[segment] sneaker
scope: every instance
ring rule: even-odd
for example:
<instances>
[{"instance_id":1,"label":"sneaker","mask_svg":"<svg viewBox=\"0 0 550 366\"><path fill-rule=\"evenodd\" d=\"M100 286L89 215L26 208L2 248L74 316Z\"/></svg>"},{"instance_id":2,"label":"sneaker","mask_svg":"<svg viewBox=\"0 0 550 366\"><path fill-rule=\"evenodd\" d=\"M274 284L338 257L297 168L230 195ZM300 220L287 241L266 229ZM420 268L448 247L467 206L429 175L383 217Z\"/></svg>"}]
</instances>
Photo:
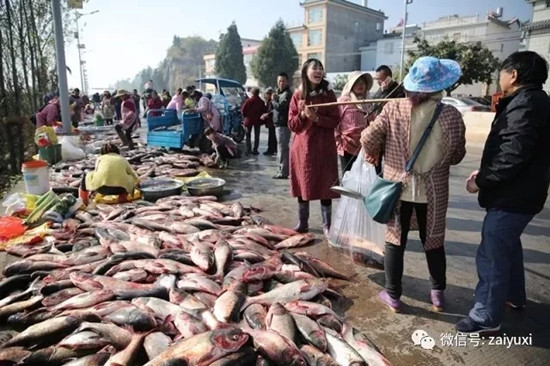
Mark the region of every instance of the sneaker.
<instances>
[{"instance_id":1,"label":"sneaker","mask_svg":"<svg viewBox=\"0 0 550 366\"><path fill-rule=\"evenodd\" d=\"M507 301L505 304L507 307L513 310L520 311L524 309L525 308L525 304L521 305L512 303L513 302Z\"/></svg>"},{"instance_id":2,"label":"sneaker","mask_svg":"<svg viewBox=\"0 0 550 366\"><path fill-rule=\"evenodd\" d=\"M259 152L257 150L253 150L255 151L252 151L252 155L259 155Z\"/></svg>"},{"instance_id":3,"label":"sneaker","mask_svg":"<svg viewBox=\"0 0 550 366\"><path fill-rule=\"evenodd\" d=\"M265 156L271 156L273 153L270 151L266 151L262 154Z\"/></svg>"},{"instance_id":4,"label":"sneaker","mask_svg":"<svg viewBox=\"0 0 550 366\"><path fill-rule=\"evenodd\" d=\"M469 334L476 333L480 335L488 335L496 333L500 330L500 325L493 327L488 327L484 326L474 321L471 317L467 317L455 324L455 328L459 333Z\"/></svg>"},{"instance_id":5,"label":"sneaker","mask_svg":"<svg viewBox=\"0 0 550 366\"><path fill-rule=\"evenodd\" d=\"M281 174L278 174L272 177L274 179L288 179L288 176L285 176Z\"/></svg>"},{"instance_id":6,"label":"sneaker","mask_svg":"<svg viewBox=\"0 0 550 366\"><path fill-rule=\"evenodd\" d=\"M430 294L430 298L432 305L433 310L437 312L441 312L444 310L445 302L444 295L444 291L442 290L431 290Z\"/></svg>"},{"instance_id":7,"label":"sneaker","mask_svg":"<svg viewBox=\"0 0 550 366\"><path fill-rule=\"evenodd\" d=\"M399 299L395 299L390 296L387 292L386 290L382 290L379 294L379 299L394 312L400 312L401 310L401 303Z\"/></svg>"}]
</instances>

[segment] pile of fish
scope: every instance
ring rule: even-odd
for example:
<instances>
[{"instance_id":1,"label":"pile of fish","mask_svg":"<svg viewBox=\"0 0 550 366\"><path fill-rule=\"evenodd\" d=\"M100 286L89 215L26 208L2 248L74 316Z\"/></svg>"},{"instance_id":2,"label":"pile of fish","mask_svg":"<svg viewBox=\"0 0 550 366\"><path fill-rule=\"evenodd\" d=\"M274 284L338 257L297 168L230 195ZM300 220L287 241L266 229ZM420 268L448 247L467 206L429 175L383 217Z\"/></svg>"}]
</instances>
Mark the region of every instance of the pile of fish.
<instances>
[{"instance_id":1,"label":"pile of fish","mask_svg":"<svg viewBox=\"0 0 550 366\"><path fill-rule=\"evenodd\" d=\"M164 178L193 177L200 173L199 166L205 166L211 168L218 167L215 162L208 154L203 154L196 156L189 153L179 153L149 149L142 147L134 150L123 152L123 154L132 166L142 181L152 178ZM51 176L51 184L53 188L59 190L65 188L78 188L83 174L86 170L94 170L95 166L96 160L99 155L90 155L86 158L78 161L64 162L59 163L53 166L54 173Z\"/></svg>"},{"instance_id":2,"label":"pile of fish","mask_svg":"<svg viewBox=\"0 0 550 366\"><path fill-rule=\"evenodd\" d=\"M116 206L101 205L91 206L53 229L42 244L11 246L7 252L22 258L3 269L4 278L0 283L0 324L8 324L9 330L0 332L0 365L147 365L151 366L220 365L389 365L387 361L365 335L357 331L331 307L342 296L334 287L334 281L347 281L349 277L307 253L288 250L312 243L314 236L264 223L253 207L217 202L215 197L194 197L174 196L162 199L154 204L140 201Z\"/></svg>"}]
</instances>

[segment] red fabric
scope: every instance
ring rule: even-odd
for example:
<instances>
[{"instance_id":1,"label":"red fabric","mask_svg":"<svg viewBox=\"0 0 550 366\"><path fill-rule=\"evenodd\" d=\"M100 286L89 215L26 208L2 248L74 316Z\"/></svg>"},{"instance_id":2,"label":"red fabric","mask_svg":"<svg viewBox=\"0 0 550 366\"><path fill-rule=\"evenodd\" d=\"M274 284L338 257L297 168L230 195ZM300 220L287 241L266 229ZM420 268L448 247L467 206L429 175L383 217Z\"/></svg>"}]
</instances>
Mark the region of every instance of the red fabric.
<instances>
[{"instance_id":1,"label":"red fabric","mask_svg":"<svg viewBox=\"0 0 550 366\"><path fill-rule=\"evenodd\" d=\"M334 185L338 184L337 155L334 131L339 122L339 111L337 106L317 108L318 122L301 118L298 103L301 98L299 89L292 96L290 105L288 126L294 135L290 151L290 175L291 193L293 197L300 197L304 200L335 199L340 196L329 189ZM330 91L310 98L306 104L314 104L336 102L334 91Z\"/></svg>"},{"instance_id":2,"label":"red fabric","mask_svg":"<svg viewBox=\"0 0 550 366\"><path fill-rule=\"evenodd\" d=\"M259 118L268 111L264 102L259 96L253 96L246 100L243 105L241 109L242 114L244 118L244 127L250 127L254 125L262 125L263 121Z\"/></svg>"},{"instance_id":3,"label":"red fabric","mask_svg":"<svg viewBox=\"0 0 550 366\"><path fill-rule=\"evenodd\" d=\"M150 98L147 104L149 109L162 109L163 107L163 103L161 99L159 98ZM149 115L152 117L154 117L162 115L162 112L151 112Z\"/></svg>"},{"instance_id":4,"label":"red fabric","mask_svg":"<svg viewBox=\"0 0 550 366\"><path fill-rule=\"evenodd\" d=\"M369 125L365 118L366 113L354 105L339 105L340 117L340 123L335 132L335 136L338 154L342 156L346 153L357 156L361 148L360 140L362 131ZM347 102L352 100L349 96L342 96L337 100L340 102Z\"/></svg>"}]
</instances>

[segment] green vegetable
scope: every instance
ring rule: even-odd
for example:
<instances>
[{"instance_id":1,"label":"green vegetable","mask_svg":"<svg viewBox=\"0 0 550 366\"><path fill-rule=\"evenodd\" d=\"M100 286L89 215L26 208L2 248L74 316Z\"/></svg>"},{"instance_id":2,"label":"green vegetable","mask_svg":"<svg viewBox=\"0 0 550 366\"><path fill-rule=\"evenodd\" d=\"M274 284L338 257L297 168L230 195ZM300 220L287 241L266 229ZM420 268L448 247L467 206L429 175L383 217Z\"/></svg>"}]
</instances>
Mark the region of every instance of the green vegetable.
<instances>
[{"instance_id":1,"label":"green vegetable","mask_svg":"<svg viewBox=\"0 0 550 366\"><path fill-rule=\"evenodd\" d=\"M43 214L56 204L60 202L59 198L53 191L49 191L49 192L42 196L37 202L36 208L32 212L25 220L26 224L33 224L37 222L41 218Z\"/></svg>"}]
</instances>

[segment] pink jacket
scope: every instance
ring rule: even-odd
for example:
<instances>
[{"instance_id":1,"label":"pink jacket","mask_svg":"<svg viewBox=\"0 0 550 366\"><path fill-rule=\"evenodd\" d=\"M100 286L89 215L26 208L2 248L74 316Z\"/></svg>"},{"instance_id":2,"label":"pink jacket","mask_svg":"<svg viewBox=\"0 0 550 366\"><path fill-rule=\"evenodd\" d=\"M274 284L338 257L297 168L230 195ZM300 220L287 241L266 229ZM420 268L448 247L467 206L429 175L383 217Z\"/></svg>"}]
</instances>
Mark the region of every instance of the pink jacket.
<instances>
[{"instance_id":1,"label":"pink jacket","mask_svg":"<svg viewBox=\"0 0 550 366\"><path fill-rule=\"evenodd\" d=\"M133 98L130 97L122 102L121 109L121 124L123 129L126 130L132 128L133 130L137 124L135 123L138 117L136 113L136 110Z\"/></svg>"},{"instance_id":2,"label":"pink jacket","mask_svg":"<svg viewBox=\"0 0 550 366\"><path fill-rule=\"evenodd\" d=\"M346 153L357 156L361 148L360 140L362 131L368 127L368 123L364 118L366 114L365 112L353 105L339 105L340 118L340 122L335 131L335 137L338 155L342 156ZM347 95L343 95L337 100L340 102L346 102L352 99Z\"/></svg>"},{"instance_id":3,"label":"pink jacket","mask_svg":"<svg viewBox=\"0 0 550 366\"><path fill-rule=\"evenodd\" d=\"M41 111L36 114L37 128L45 126L52 126L56 122L60 120L61 118L59 114L59 100L57 99L52 101L47 105Z\"/></svg>"},{"instance_id":4,"label":"pink jacket","mask_svg":"<svg viewBox=\"0 0 550 366\"><path fill-rule=\"evenodd\" d=\"M211 100L205 97L201 97L196 108L196 112L204 115L208 112L212 113L213 118L210 122L210 127L214 129L217 132L222 132L222 127L221 116L218 110Z\"/></svg>"},{"instance_id":5,"label":"pink jacket","mask_svg":"<svg viewBox=\"0 0 550 366\"><path fill-rule=\"evenodd\" d=\"M166 108L167 109L176 109L174 110L179 111L182 109L183 105L183 97L180 93L180 95L176 94L177 95L174 95L169 103Z\"/></svg>"}]
</instances>

